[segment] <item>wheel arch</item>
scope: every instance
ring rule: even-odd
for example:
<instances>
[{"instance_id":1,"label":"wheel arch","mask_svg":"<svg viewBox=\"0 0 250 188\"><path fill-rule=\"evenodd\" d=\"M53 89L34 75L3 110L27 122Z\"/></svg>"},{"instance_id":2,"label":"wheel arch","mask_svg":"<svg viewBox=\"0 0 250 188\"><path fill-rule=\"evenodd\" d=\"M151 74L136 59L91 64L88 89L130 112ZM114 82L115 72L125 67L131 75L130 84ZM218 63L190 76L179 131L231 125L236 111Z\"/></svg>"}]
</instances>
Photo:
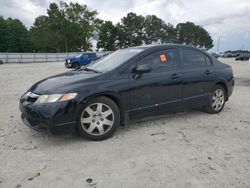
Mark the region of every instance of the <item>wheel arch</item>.
<instances>
[{"instance_id":1,"label":"wheel arch","mask_svg":"<svg viewBox=\"0 0 250 188\"><path fill-rule=\"evenodd\" d=\"M223 81L219 81L215 83L215 85L219 85L223 87L226 93L226 100L228 100L228 88L227 84Z\"/></svg>"},{"instance_id":2,"label":"wheel arch","mask_svg":"<svg viewBox=\"0 0 250 188\"><path fill-rule=\"evenodd\" d=\"M118 107L120 112L121 122L120 122L121 124L124 123L125 119L125 112L124 107L121 102L121 100L118 94L113 92L101 92L103 93L98 93L85 98L82 100L82 104L86 103L88 101L98 97L103 97L101 96L111 99Z\"/></svg>"},{"instance_id":3,"label":"wheel arch","mask_svg":"<svg viewBox=\"0 0 250 188\"><path fill-rule=\"evenodd\" d=\"M74 64L79 64L80 66L80 62L78 61L74 61L70 63L73 65Z\"/></svg>"}]
</instances>

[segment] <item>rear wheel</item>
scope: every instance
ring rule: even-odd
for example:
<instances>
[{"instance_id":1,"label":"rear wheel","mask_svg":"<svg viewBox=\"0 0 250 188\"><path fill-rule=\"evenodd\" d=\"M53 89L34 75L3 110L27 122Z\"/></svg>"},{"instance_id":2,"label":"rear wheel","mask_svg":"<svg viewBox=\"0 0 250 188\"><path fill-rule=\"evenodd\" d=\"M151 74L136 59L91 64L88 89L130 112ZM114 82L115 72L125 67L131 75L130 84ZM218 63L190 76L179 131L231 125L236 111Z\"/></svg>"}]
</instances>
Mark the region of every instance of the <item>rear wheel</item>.
<instances>
[{"instance_id":1,"label":"rear wheel","mask_svg":"<svg viewBox=\"0 0 250 188\"><path fill-rule=\"evenodd\" d=\"M214 114L218 113L224 108L226 96L225 90L222 86L218 85L216 85L212 91L209 98L208 104L205 108L205 111L209 113Z\"/></svg>"},{"instance_id":2,"label":"rear wheel","mask_svg":"<svg viewBox=\"0 0 250 188\"><path fill-rule=\"evenodd\" d=\"M78 118L78 130L80 135L88 139L97 141L99 140L103 140L111 136L115 131L119 125L120 123L120 112L118 107L111 99L104 97L98 97L86 103L83 108L82 108Z\"/></svg>"}]
</instances>

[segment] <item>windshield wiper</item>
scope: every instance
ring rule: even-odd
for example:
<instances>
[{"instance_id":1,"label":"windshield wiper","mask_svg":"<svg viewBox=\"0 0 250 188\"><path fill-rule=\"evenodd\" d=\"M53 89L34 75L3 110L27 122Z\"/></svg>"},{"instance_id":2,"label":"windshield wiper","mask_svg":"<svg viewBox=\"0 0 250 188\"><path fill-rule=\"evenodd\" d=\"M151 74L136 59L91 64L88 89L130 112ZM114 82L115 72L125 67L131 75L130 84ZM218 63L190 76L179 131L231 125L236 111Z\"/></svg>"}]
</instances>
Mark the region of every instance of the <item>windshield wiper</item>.
<instances>
[{"instance_id":1,"label":"windshield wiper","mask_svg":"<svg viewBox=\"0 0 250 188\"><path fill-rule=\"evenodd\" d=\"M91 71L95 73L101 74L102 72L92 69L91 69L87 67L83 67L77 70L80 70Z\"/></svg>"}]
</instances>

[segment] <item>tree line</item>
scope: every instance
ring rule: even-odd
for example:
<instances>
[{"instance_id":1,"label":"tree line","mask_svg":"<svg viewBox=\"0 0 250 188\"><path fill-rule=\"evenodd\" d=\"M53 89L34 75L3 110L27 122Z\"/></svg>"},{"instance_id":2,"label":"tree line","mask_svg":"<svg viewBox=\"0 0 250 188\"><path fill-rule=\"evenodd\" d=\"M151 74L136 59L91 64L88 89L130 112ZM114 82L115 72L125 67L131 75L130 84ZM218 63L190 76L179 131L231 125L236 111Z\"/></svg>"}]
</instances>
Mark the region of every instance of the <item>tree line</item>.
<instances>
[{"instance_id":1,"label":"tree line","mask_svg":"<svg viewBox=\"0 0 250 188\"><path fill-rule=\"evenodd\" d=\"M0 52L60 52L83 51L87 51L92 50L94 40L97 42L96 46L97 50L106 50L111 51L122 48L147 44L164 43L175 43L191 45L208 50L213 47L213 40L207 31L202 27L191 22L179 23L175 28L171 23L166 23L161 19L154 15L150 15L144 16L131 12L121 19L119 23L114 24L110 21L105 21L97 18L98 12L90 9L86 5L82 5L78 3L69 3L62 2L58 3L51 3L47 11L47 15L42 15L37 17L33 25L28 30L20 20L11 18L5 19L0 16Z\"/></svg>"}]
</instances>

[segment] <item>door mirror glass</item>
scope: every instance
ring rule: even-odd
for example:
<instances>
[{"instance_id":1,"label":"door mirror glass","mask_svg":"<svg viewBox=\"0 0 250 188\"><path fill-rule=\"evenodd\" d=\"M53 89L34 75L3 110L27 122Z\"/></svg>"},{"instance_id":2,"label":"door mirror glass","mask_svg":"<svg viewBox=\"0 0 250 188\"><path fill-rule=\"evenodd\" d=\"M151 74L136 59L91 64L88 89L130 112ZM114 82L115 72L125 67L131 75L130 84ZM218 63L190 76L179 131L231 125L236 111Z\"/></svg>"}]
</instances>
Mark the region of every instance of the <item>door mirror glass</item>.
<instances>
[{"instance_id":1,"label":"door mirror glass","mask_svg":"<svg viewBox=\"0 0 250 188\"><path fill-rule=\"evenodd\" d=\"M147 73L151 72L151 69L149 65L145 64L140 64L142 65L139 65L135 68L133 69L133 73L137 73L142 74L143 73Z\"/></svg>"}]
</instances>

